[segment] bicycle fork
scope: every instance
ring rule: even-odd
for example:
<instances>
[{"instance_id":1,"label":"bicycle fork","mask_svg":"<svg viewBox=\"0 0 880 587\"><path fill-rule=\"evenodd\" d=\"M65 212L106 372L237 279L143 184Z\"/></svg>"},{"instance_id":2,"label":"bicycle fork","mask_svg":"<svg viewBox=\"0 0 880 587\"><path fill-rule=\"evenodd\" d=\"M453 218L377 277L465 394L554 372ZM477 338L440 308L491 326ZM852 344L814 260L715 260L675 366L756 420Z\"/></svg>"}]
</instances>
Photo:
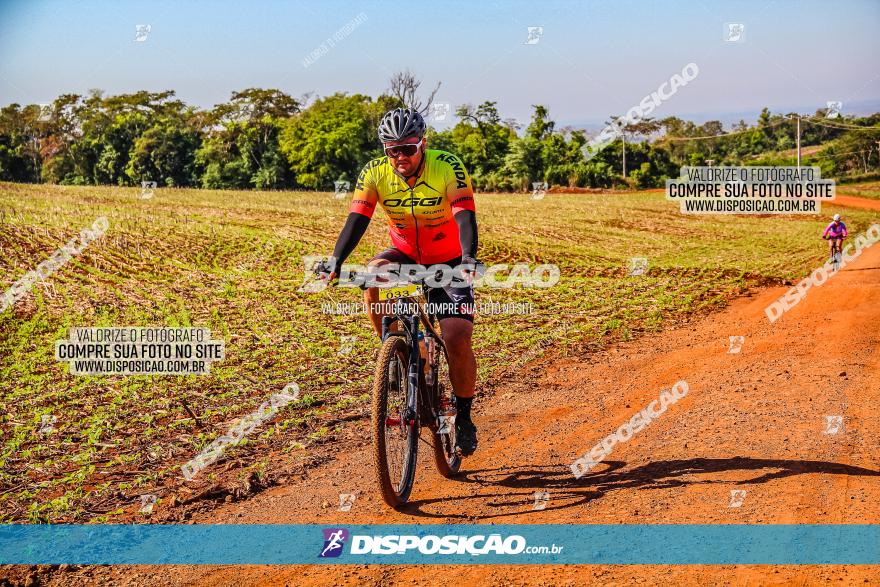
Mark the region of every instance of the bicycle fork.
<instances>
[{"instance_id":1,"label":"bicycle fork","mask_svg":"<svg viewBox=\"0 0 880 587\"><path fill-rule=\"evenodd\" d=\"M411 359L409 363L407 377L407 404L403 414L404 419L409 426L417 419L417 407L419 383L418 380L419 366L417 358L415 361ZM416 347L416 356L418 356L418 347Z\"/></svg>"},{"instance_id":2,"label":"bicycle fork","mask_svg":"<svg viewBox=\"0 0 880 587\"><path fill-rule=\"evenodd\" d=\"M407 425L411 425L418 419L419 375L421 355L418 340L418 324L414 319L413 322L407 325L410 342L410 358L407 373L407 400L406 407L403 413L403 417Z\"/></svg>"}]
</instances>

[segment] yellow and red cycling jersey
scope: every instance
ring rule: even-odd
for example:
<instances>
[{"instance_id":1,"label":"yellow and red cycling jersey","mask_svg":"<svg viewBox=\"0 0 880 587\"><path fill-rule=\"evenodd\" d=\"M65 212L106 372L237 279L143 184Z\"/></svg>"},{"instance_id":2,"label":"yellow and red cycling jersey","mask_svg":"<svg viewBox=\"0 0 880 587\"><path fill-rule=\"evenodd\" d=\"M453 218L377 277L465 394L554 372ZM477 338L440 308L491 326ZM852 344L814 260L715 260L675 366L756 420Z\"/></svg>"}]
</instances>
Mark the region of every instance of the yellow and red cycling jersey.
<instances>
[{"instance_id":1,"label":"yellow and red cycling jersey","mask_svg":"<svg viewBox=\"0 0 880 587\"><path fill-rule=\"evenodd\" d=\"M394 169L385 155L367 163L359 175L349 211L371 217L378 203L387 215L392 245L422 265L445 262L462 254L458 230L454 215L461 210L476 211L471 180L460 159L445 151L427 149L421 171L412 187Z\"/></svg>"}]
</instances>

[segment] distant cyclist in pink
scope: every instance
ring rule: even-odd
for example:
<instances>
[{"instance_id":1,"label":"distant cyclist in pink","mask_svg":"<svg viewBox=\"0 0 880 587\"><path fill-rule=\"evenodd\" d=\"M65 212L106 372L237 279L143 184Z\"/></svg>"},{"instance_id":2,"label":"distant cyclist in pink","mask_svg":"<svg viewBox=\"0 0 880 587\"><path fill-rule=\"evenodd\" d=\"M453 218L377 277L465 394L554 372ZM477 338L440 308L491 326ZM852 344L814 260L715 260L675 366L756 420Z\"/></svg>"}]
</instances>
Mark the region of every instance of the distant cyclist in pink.
<instances>
[{"instance_id":1,"label":"distant cyclist in pink","mask_svg":"<svg viewBox=\"0 0 880 587\"><path fill-rule=\"evenodd\" d=\"M837 244L837 251L842 250L842 241L848 234L845 224L842 222L839 214L835 214L831 223L826 228L821 238L828 240L832 261L835 253L835 244Z\"/></svg>"}]
</instances>

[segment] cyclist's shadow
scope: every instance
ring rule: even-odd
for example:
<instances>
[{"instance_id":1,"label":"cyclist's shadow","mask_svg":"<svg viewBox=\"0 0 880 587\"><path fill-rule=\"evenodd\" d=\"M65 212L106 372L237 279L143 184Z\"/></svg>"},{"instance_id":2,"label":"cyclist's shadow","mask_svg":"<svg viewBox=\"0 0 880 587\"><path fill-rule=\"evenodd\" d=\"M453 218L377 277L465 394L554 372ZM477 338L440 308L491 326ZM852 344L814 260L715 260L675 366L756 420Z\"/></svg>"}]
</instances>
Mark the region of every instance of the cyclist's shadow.
<instances>
[{"instance_id":1,"label":"cyclist's shadow","mask_svg":"<svg viewBox=\"0 0 880 587\"><path fill-rule=\"evenodd\" d=\"M482 492L462 498L444 497L411 501L399 510L416 516L446 518L469 518L473 515L459 513L454 504L458 499L487 501L489 506L506 510L497 514L481 515L480 519L506 517L528 513L528 505L538 515L542 511L558 510L585 504L618 490L643 490L662 489L699 484L752 485L802 474L819 473L841 475L880 476L880 471L833 462L808 460L762 459L736 457L717 459L701 458L652 462L626 471L623 461L603 461L595 471L576 479L568 465L536 465L501 467L466 471L456 478L461 482L476 484L484 488L496 488L509 490L489 493ZM682 477L730 471L760 471L769 470L751 479L738 481L715 479L686 479ZM448 511L435 513L424 510L433 504L452 504ZM548 492L549 500L543 503L536 493ZM506 511L515 506L523 506L515 511ZM526 491L518 492L509 489Z\"/></svg>"}]
</instances>

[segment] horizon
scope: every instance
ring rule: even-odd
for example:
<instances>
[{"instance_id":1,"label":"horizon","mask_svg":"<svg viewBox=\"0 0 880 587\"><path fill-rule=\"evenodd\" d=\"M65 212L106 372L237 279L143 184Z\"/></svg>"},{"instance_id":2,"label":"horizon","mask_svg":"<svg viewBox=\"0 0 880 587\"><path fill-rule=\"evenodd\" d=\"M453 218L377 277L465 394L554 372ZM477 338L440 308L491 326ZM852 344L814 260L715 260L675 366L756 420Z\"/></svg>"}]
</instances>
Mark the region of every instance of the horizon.
<instances>
[{"instance_id":1,"label":"horizon","mask_svg":"<svg viewBox=\"0 0 880 587\"><path fill-rule=\"evenodd\" d=\"M242 8L227 1L176 3L165 0L149 3L105 4L91 0L74 4L48 0L29 2L8 2L0 6L0 51L0 104L47 104L63 93L83 94L96 87L110 94L172 90L184 102L204 109L229 100L232 91L253 87L276 88L298 98L312 92L323 97L340 91L379 97L393 72L409 68L422 81L422 95L442 81L435 102L451 104L450 120L457 105L496 101L502 118L529 121L532 104L545 104L559 127L600 125L614 112L623 113L692 61L700 66L699 76L656 109L654 117L676 116L693 121L720 120L727 126L741 118L751 123L764 106L774 112L811 114L831 100L843 102L842 115L865 114L880 110L880 80L871 56L880 54L880 39L874 33L880 20L880 3L850 0L828 14L818 2L764 4L744 0L711 10L698 0L666 7L658 3L553 2L536 6L521 1L471 6L455 0L434 8L414 7L409 11L424 40L418 41L403 26L397 41L369 42L377 35L387 35L386 24L397 9L392 3L342 1L323 4L266 2ZM724 24L743 23L744 33L739 41L724 41ZM542 34L529 44L528 26L543 26ZM138 24L151 26L142 39L135 41ZM426 58L416 57L423 42Z\"/></svg>"}]
</instances>

